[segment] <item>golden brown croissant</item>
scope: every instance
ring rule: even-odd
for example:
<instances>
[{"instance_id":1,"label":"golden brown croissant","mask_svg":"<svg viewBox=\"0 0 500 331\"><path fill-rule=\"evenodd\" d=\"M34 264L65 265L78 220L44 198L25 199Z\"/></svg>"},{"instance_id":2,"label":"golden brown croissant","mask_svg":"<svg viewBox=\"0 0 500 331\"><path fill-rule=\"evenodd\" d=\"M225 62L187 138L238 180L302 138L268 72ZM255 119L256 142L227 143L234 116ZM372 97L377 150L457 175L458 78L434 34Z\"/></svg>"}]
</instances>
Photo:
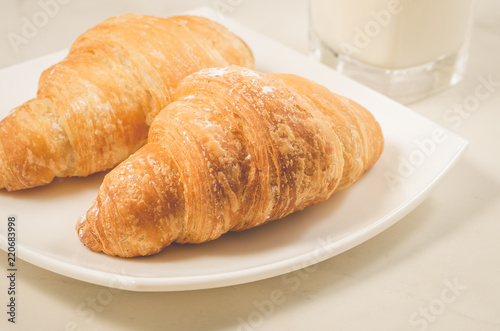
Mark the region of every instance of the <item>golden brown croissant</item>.
<instances>
[{"instance_id":1,"label":"golden brown croissant","mask_svg":"<svg viewBox=\"0 0 500 331\"><path fill-rule=\"evenodd\" d=\"M253 58L251 52L244 42L225 28L208 19L194 16L183 16L164 18L129 14L109 19L87 31L76 40L65 59L43 72L39 81L37 97L14 109L12 113L0 122L0 189L15 190L48 184L55 177L84 176L113 167L145 143L149 126L156 114L170 102L175 89L182 78L203 68L225 66L231 64L253 67Z\"/></svg>"},{"instance_id":2,"label":"golden brown croissant","mask_svg":"<svg viewBox=\"0 0 500 331\"><path fill-rule=\"evenodd\" d=\"M375 163L383 150L383 136L379 125L369 111L350 100L332 93L324 87L306 79L292 75L276 74L262 74L236 66L223 68L205 69L184 79L175 93L174 101L158 115L151 126L148 143L106 175L93 206L80 219L76 227L80 240L92 250L124 257L155 254L173 242L184 243L200 243L215 239L227 232L245 230L282 217L329 198L332 193L355 182L365 170Z\"/></svg>"}]
</instances>

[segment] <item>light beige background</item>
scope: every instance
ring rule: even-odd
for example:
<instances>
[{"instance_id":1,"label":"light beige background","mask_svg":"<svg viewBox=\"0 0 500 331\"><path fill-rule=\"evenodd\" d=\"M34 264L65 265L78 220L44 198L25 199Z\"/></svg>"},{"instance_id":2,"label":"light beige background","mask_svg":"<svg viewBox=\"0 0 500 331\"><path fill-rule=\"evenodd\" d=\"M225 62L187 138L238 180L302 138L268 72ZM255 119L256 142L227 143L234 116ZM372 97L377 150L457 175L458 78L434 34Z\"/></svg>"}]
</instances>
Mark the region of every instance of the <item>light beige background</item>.
<instances>
[{"instance_id":1,"label":"light beige background","mask_svg":"<svg viewBox=\"0 0 500 331\"><path fill-rule=\"evenodd\" d=\"M442 330L500 330L500 156L498 152L500 113L500 2L496 0L478 0L469 69L464 82L440 94L408 107L468 139L471 143L464 156L426 201L393 227L358 247L321 263L317 267L254 283L217 289L167 293L140 293L112 290L64 277L23 262L18 262L18 322L15 326L6 322L7 282L6 276L7 255L0 251L0 308L0 330L70 330L74 327L80 330ZM29 18L41 10L39 1L0 0L0 68L15 64L68 47L79 34L107 17L130 12L167 16L202 5L225 7L227 15L301 52L307 52L307 1L222 0L218 1L86 0L65 0L56 13L33 37L16 52L8 38L9 32L20 33L24 17ZM481 79L489 79L494 82L490 95L471 110L461 113L452 124L446 117L449 111L473 98Z\"/></svg>"}]
</instances>

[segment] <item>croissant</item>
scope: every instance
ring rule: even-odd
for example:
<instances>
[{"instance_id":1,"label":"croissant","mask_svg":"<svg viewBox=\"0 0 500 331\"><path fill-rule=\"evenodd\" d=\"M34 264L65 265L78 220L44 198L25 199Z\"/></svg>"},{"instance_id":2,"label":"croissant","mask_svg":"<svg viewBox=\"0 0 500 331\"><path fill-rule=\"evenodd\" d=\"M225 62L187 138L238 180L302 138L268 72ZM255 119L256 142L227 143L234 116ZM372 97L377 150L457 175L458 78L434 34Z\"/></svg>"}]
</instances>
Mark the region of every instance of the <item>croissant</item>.
<instances>
[{"instance_id":1,"label":"croissant","mask_svg":"<svg viewBox=\"0 0 500 331\"><path fill-rule=\"evenodd\" d=\"M215 239L229 231L240 231L261 225L327 199L336 191L352 185L379 157L383 148L383 136L379 125L371 113L357 103L331 92L324 87L307 79L288 74L264 74L237 66L205 69L184 79L175 92L174 99L155 119L150 129L148 143L106 175L91 208L78 220L76 228L80 241L92 250L115 256L128 257L156 254L171 243L201 243Z\"/></svg>"},{"instance_id":2,"label":"croissant","mask_svg":"<svg viewBox=\"0 0 500 331\"><path fill-rule=\"evenodd\" d=\"M172 95L182 78L203 68L225 66L232 64L253 68L253 56L246 44L230 31L209 19L193 16L181 16L165 18L129 14L108 19L81 35L75 42L64 60L43 72L40 79L36 98L30 100L13 110L0 124L0 189L17 190L48 184L55 177L84 176L113 167L134 152L146 142L148 130L154 117L172 100Z\"/></svg>"}]
</instances>

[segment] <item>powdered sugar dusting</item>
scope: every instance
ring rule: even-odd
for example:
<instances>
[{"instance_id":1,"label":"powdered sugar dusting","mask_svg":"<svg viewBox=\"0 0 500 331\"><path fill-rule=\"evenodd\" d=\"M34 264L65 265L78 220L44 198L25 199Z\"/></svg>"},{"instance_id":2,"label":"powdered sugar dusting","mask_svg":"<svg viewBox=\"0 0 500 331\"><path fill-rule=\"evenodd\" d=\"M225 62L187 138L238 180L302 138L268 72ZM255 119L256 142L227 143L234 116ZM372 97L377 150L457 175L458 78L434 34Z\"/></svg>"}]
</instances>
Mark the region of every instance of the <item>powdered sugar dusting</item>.
<instances>
[{"instance_id":1,"label":"powdered sugar dusting","mask_svg":"<svg viewBox=\"0 0 500 331\"><path fill-rule=\"evenodd\" d=\"M99 213L99 207L98 209L97 205L94 205L90 212L96 216L94 217L98 217Z\"/></svg>"},{"instance_id":2,"label":"powdered sugar dusting","mask_svg":"<svg viewBox=\"0 0 500 331\"><path fill-rule=\"evenodd\" d=\"M262 93L266 94L271 93L273 93L276 89L275 87L269 86L263 86L262 89Z\"/></svg>"},{"instance_id":3,"label":"powdered sugar dusting","mask_svg":"<svg viewBox=\"0 0 500 331\"><path fill-rule=\"evenodd\" d=\"M62 131L62 129L60 125L56 122L52 122L52 128L59 131Z\"/></svg>"},{"instance_id":4,"label":"powdered sugar dusting","mask_svg":"<svg viewBox=\"0 0 500 331\"><path fill-rule=\"evenodd\" d=\"M252 70L246 69L242 70L241 70L240 74L243 76L250 77L254 77L261 78L261 75L258 73Z\"/></svg>"},{"instance_id":5,"label":"powdered sugar dusting","mask_svg":"<svg viewBox=\"0 0 500 331\"><path fill-rule=\"evenodd\" d=\"M208 68L210 69L206 69L205 72L209 77L213 77L222 76L226 74L227 72L227 68Z\"/></svg>"}]
</instances>

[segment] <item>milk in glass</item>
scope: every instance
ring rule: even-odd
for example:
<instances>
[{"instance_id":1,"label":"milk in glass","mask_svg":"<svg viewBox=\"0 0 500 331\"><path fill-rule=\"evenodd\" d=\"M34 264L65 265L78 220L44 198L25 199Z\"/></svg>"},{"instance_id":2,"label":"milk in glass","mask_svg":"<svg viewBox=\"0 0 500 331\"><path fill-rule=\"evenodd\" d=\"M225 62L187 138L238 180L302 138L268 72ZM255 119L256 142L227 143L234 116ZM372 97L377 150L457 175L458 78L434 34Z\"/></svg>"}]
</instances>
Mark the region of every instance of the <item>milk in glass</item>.
<instances>
[{"instance_id":1,"label":"milk in glass","mask_svg":"<svg viewBox=\"0 0 500 331\"><path fill-rule=\"evenodd\" d=\"M459 80L465 68L473 5L473 0L310 0L311 51L317 58L343 72L403 102L410 102L454 84Z\"/></svg>"}]
</instances>

